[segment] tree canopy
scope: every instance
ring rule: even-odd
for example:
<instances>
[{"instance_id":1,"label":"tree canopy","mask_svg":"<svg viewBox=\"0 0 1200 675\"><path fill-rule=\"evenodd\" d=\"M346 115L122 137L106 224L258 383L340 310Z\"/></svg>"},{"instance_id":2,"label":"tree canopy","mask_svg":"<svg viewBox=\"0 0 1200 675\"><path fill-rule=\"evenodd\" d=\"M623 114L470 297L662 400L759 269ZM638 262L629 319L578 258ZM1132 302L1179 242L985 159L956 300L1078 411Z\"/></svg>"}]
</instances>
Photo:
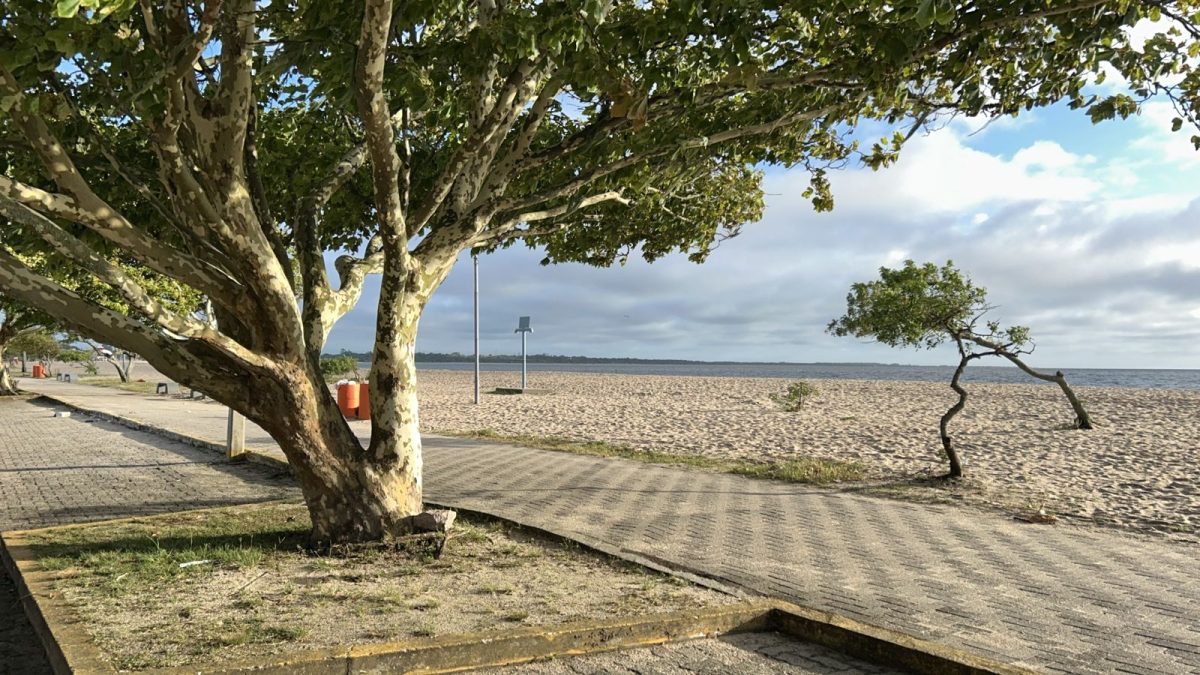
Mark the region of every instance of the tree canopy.
<instances>
[{"instance_id":1,"label":"tree canopy","mask_svg":"<svg viewBox=\"0 0 1200 675\"><path fill-rule=\"evenodd\" d=\"M607 265L635 254L652 260L677 250L701 262L719 241L761 215L761 167L779 164L808 172L813 206L832 208L827 171L853 161L885 167L911 135L943 114L1006 115L1062 100L1100 120L1130 114L1150 95L1176 103L1180 129L1196 127L1198 0L889 0L793 3L774 0L443 0L336 2L317 0L7 0L0 28L0 243L0 288L22 302L45 309L71 329L145 356L160 371L246 413L280 441L308 498L318 539L362 539L402 530L420 504L420 452L413 353L419 316L461 252L524 243L544 249L547 261ZM319 356L332 325L357 303L368 274L381 274L370 388L372 442L364 449L341 419L320 375ZM1100 96L1089 87L1111 66L1131 83L1128 93ZM74 285L32 268L20 256L53 252ZM1133 43L1130 27L1156 18L1165 30L1143 45ZM860 128L870 120L891 129L877 141L860 141ZM120 304L105 303L83 280L107 290ZM187 301L172 302L156 289L176 288ZM331 274L323 258L329 250L341 253Z\"/></svg>"}]
</instances>

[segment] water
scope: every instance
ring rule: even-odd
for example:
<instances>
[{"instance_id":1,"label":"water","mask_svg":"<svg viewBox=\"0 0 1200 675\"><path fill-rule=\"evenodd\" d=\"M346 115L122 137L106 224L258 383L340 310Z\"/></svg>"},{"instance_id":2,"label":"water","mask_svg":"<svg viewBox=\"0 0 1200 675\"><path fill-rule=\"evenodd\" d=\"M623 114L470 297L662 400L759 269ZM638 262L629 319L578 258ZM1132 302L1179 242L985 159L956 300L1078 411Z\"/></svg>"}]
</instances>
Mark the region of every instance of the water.
<instances>
[{"instance_id":1,"label":"water","mask_svg":"<svg viewBox=\"0 0 1200 675\"><path fill-rule=\"evenodd\" d=\"M953 366L923 366L868 364L622 364L547 364L529 363L529 372L572 372L645 375L780 378L785 379L846 379L948 382L953 374ZM1118 387L1183 389L1200 389L1200 370L1132 369L1076 369L1063 369L1071 385ZM1044 384L1054 386L1031 377L1014 367L972 365L965 370L964 381L986 383ZM417 363L422 369L473 370L473 363ZM520 371L520 363L485 363L480 366L482 371ZM1043 372L1053 373L1053 369L1042 368Z\"/></svg>"}]
</instances>

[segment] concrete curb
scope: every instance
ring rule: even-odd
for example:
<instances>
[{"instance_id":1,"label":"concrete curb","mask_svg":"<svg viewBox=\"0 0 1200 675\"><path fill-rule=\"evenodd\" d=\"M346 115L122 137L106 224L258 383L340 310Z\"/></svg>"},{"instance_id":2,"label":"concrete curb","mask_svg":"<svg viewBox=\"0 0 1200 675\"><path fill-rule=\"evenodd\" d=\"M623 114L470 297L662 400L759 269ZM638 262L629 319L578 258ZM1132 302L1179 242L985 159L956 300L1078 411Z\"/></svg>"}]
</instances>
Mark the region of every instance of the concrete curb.
<instances>
[{"instance_id":1,"label":"concrete curb","mask_svg":"<svg viewBox=\"0 0 1200 675\"><path fill-rule=\"evenodd\" d=\"M319 650L299 650L279 656L218 664L141 671L175 675L186 673L329 673L388 672L445 673L481 667L524 663L533 660L631 648L734 633L775 631L862 659L919 673L958 675L1026 675L1033 672L830 613L813 610L772 599L759 599L727 606L706 609L489 632ZM0 553L21 594L22 601L56 673L114 673L71 606L53 589L56 574L42 571L28 537L34 534L135 521L145 522L176 515L162 514L80 524L0 533ZM196 510L191 513L244 508L235 506Z\"/></svg>"},{"instance_id":2,"label":"concrete curb","mask_svg":"<svg viewBox=\"0 0 1200 675\"><path fill-rule=\"evenodd\" d=\"M0 533L0 557L15 586L22 605L33 629L42 643L52 669L58 674L77 673L113 672L85 629L85 625L63 598L52 590L56 575L41 570L32 551L27 545L22 532Z\"/></svg>"}]
</instances>

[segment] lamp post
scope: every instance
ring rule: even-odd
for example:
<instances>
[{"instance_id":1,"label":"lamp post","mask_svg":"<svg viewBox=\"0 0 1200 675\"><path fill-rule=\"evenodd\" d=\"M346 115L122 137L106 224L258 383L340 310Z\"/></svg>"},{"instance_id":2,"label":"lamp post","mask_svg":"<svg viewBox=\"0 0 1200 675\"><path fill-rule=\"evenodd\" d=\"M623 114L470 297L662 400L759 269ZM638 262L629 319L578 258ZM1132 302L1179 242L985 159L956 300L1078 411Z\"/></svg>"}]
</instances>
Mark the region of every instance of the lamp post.
<instances>
[{"instance_id":1,"label":"lamp post","mask_svg":"<svg viewBox=\"0 0 1200 675\"><path fill-rule=\"evenodd\" d=\"M473 292L474 298L474 404L478 405L480 402L480 346L479 313L479 274L478 257L473 254L474 288Z\"/></svg>"},{"instance_id":2,"label":"lamp post","mask_svg":"<svg viewBox=\"0 0 1200 675\"><path fill-rule=\"evenodd\" d=\"M519 326L514 332L520 333L522 341L522 360L521 383L521 390L527 389L527 373L526 350L526 340L527 334L533 332L530 326L530 316L519 317Z\"/></svg>"}]
</instances>

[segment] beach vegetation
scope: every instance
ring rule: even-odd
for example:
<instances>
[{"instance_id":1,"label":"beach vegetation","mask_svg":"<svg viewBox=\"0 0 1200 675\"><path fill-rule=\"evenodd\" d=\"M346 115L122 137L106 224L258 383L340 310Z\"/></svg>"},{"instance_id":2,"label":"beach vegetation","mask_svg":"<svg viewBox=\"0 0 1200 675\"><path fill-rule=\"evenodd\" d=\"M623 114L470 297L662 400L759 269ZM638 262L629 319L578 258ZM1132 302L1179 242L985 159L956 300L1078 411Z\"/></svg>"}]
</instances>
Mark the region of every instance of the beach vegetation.
<instances>
[{"instance_id":1,"label":"beach vegetation","mask_svg":"<svg viewBox=\"0 0 1200 675\"><path fill-rule=\"evenodd\" d=\"M838 336L869 337L889 346L933 349L950 340L957 350L959 361L949 384L959 398L940 418L939 431L944 458L949 464L948 478L957 478L963 474L963 464L949 434L949 423L967 404L968 393L961 381L965 369L971 361L991 356L1005 358L1030 376L1059 386L1075 414L1074 429L1091 429L1093 424L1089 414L1061 371L1050 374L1039 371L1026 364L1022 357L1033 353L1035 345L1026 326L1011 326L1002 328L1000 322L984 318L995 307L988 304L986 289L976 285L950 261L939 267L931 262L920 265L909 259L898 269L880 267L880 279L854 284L847 298L847 313L830 323L827 331Z\"/></svg>"},{"instance_id":2,"label":"beach vegetation","mask_svg":"<svg viewBox=\"0 0 1200 675\"><path fill-rule=\"evenodd\" d=\"M322 358L320 366L322 374L327 381L335 380L352 375L357 375L358 367L358 362L352 355L342 355Z\"/></svg>"},{"instance_id":3,"label":"beach vegetation","mask_svg":"<svg viewBox=\"0 0 1200 675\"><path fill-rule=\"evenodd\" d=\"M542 250L542 262L610 266L636 256L652 261L677 252L698 263L763 212L763 166L793 167L810 178L802 194L818 211L833 208L829 171L854 162L878 169L892 164L907 140L957 114L995 118L1062 101L1098 120L1131 116L1152 93L1171 97L1179 111L1176 128L1195 123L1195 0L979 1L881 0L823 3L568 0L563 2L219 1L174 2L7 0L0 32L0 229L0 289L88 337L144 357L157 371L242 413L278 441L310 506L314 543L369 541L407 533L423 506L415 350L420 315L461 256L522 244ZM369 275L381 278L374 327L360 338L371 345L369 448L343 420L320 367L321 352L334 325L359 302ZM62 282L21 256L42 251L56 255L56 266L91 284ZM1089 84L1114 68L1131 86L1130 93L1095 94ZM1142 20L1170 17L1172 30L1144 41L1129 29ZM195 303L163 300L163 286L190 292Z\"/></svg>"},{"instance_id":4,"label":"beach vegetation","mask_svg":"<svg viewBox=\"0 0 1200 675\"><path fill-rule=\"evenodd\" d=\"M866 475L866 467L858 462L836 460L814 457L804 457L786 460L760 462L718 458L692 453L666 452L601 441L590 441L551 436L540 436L528 434L507 434L488 429L460 432L452 432L448 435L505 443L527 447L601 457L613 457L654 464L686 467L741 475L756 478L821 485L862 480Z\"/></svg>"},{"instance_id":5,"label":"beach vegetation","mask_svg":"<svg viewBox=\"0 0 1200 675\"><path fill-rule=\"evenodd\" d=\"M785 411L794 412L802 410L804 401L818 395L819 391L815 386L806 381L791 382L782 394L771 394L769 398Z\"/></svg>"}]
</instances>

